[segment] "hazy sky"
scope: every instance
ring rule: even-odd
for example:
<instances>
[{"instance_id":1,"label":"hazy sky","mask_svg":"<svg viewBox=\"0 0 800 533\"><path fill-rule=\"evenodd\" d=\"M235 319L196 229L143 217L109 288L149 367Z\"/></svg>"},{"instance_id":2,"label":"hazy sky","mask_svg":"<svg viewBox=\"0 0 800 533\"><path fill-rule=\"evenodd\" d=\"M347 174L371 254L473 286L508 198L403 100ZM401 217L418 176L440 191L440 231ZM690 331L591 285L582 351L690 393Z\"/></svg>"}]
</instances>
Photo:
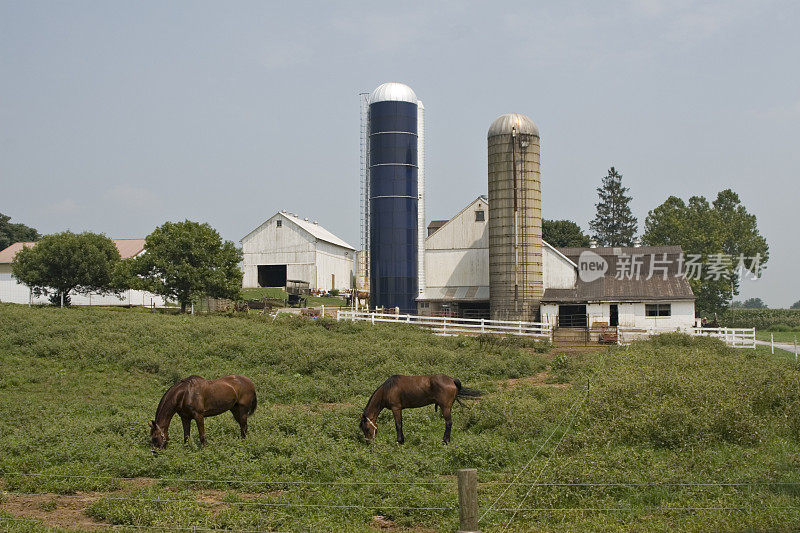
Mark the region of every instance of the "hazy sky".
<instances>
[{"instance_id":1,"label":"hazy sky","mask_svg":"<svg viewBox=\"0 0 800 533\"><path fill-rule=\"evenodd\" d=\"M544 217L573 219L585 228L594 214L595 190L610 164L621 170L642 229L647 212L670 196L713 195L728 186L738 192L770 244L771 259L763 279L746 285L742 297L760 296L772 306L787 306L800 299L798 233L800 194L800 2L643 0L627 2L271 2L0 2L0 211L43 232L92 230L114 237L143 237L166 220L205 220L235 242L278 210L286 209L314 219L355 246L359 243L359 94L389 80L409 84L426 105L427 218L449 218L486 189L486 132L493 119L506 112L527 113L540 126Z\"/></svg>"}]
</instances>

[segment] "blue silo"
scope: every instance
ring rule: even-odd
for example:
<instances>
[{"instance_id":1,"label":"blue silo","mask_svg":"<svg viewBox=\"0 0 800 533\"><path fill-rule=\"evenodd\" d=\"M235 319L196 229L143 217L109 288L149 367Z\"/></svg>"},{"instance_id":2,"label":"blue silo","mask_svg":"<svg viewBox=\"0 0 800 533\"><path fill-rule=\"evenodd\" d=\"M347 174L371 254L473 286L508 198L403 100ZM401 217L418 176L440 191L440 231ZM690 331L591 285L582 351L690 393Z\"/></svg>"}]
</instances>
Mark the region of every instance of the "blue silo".
<instances>
[{"instance_id":1,"label":"blue silo","mask_svg":"<svg viewBox=\"0 0 800 533\"><path fill-rule=\"evenodd\" d=\"M369 237L369 268L371 307L399 307L402 313L415 313L419 286L419 220L423 205L419 187L418 126L420 102L411 88L401 83L384 83L373 91L369 99L368 125Z\"/></svg>"}]
</instances>

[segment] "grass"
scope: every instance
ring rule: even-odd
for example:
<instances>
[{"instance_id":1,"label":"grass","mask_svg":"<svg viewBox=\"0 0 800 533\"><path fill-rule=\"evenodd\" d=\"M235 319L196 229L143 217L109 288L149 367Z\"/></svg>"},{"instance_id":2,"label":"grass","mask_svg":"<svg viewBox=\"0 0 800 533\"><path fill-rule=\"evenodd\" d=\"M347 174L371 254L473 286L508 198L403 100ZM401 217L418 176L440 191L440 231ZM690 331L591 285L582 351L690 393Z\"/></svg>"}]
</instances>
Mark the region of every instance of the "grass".
<instances>
[{"instance_id":1,"label":"grass","mask_svg":"<svg viewBox=\"0 0 800 533\"><path fill-rule=\"evenodd\" d=\"M263 287L257 288L245 288L241 289L242 298L246 300L259 300L266 298L278 299L282 300L287 298L288 294L280 287L273 288ZM326 297L310 296L308 299L308 306L315 307L323 305L328 306L345 306L345 299L341 297Z\"/></svg>"},{"instance_id":2,"label":"grass","mask_svg":"<svg viewBox=\"0 0 800 533\"><path fill-rule=\"evenodd\" d=\"M774 332L764 331L756 331L756 338L768 342L773 334L775 342L789 343L792 344L796 338L800 345L800 331L778 331Z\"/></svg>"},{"instance_id":3,"label":"grass","mask_svg":"<svg viewBox=\"0 0 800 533\"><path fill-rule=\"evenodd\" d=\"M431 508L456 506L455 473L459 468L478 468L481 513L499 497L521 470L519 481L582 484L567 486L512 486L498 502L500 508L603 508L629 511L524 511L511 521L509 531L642 530L791 530L797 525L800 489L800 475L800 370L790 361L770 356L767 350L731 350L715 340L672 335L591 355L552 359L535 351L542 346L487 338L440 338L410 326L380 326L294 318L159 315L129 310L27 308L0 303L0 469L6 491L32 493L96 491L105 495L85 511L96 520L123 525L369 532L377 514L401 529L456 530L458 512ZM172 423L172 445L155 457L147 446L147 425L163 392L178 378L194 373L212 377L241 372L255 380L260 400L247 441L238 440L236 423L226 414L207 420L208 446L200 450L194 438L188 447L180 444L180 423ZM430 407L404 411L405 445L396 445L390 413L382 413L376 444L365 446L357 428L358 417L372 390L392 373L433 373L456 375L467 386L485 390L485 397L468 408L455 407L452 445L442 446L443 423ZM512 511L491 511L481 523L481 531L501 531ZM155 481L132 486L116 477L238 481ZM667 482L715 483L757 481L758 485L662 485ZM11 531L35 531L38 526L12 522ZM678 509L732 507L740 510L679 511ZM636 486L581 485L610 482L643 483ZM372 482L376 485L325 485L339 482ZM567 425L570 408L575 407L572 426ZM419 481L444 485L405 485Z\"/></svg>"}]
</instances>

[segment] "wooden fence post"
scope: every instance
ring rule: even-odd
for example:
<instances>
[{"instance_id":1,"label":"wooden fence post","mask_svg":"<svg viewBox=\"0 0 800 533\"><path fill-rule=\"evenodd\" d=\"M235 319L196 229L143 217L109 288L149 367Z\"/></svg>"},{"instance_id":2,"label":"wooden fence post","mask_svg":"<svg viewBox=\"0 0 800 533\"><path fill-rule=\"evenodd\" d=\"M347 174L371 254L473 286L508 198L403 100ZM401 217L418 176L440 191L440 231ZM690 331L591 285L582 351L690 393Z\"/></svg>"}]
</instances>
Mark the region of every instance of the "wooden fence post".
<instances>
[{"instance_id":1,"label":"wooden fence post","mask_svg":"<svg viewBox=\"0 0 800 533\"><path fill-rule=\"evenodd\" d=\"M479 533L478 526L477 476L477 469L459 469L457 474L458 480L459 508L459 528L458 533Z\"/></svg>"}]
</instances>

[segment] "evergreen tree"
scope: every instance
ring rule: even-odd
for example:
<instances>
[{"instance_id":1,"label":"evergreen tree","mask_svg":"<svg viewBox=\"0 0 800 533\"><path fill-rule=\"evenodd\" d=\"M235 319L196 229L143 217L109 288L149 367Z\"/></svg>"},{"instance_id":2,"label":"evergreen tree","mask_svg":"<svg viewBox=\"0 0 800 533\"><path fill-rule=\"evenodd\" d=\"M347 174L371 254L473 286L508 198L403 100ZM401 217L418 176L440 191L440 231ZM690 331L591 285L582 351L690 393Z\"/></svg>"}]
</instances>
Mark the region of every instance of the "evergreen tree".
<instances>
[{"instance_id":1,"label":"evergreen tree","mask_svg":"<svg viewBox=\"0 0 800 533\"><path fill-rule=\"evenodd\" d=\"M622 186L622 175L612 166L603 180L602 186L597 189L599 201L596 205L596 218L589 223L595 239L600 246L629 246L633 245L638 223L630 208L632 197L626 195L628 188Z\"/></svg>"}]
</instances>

